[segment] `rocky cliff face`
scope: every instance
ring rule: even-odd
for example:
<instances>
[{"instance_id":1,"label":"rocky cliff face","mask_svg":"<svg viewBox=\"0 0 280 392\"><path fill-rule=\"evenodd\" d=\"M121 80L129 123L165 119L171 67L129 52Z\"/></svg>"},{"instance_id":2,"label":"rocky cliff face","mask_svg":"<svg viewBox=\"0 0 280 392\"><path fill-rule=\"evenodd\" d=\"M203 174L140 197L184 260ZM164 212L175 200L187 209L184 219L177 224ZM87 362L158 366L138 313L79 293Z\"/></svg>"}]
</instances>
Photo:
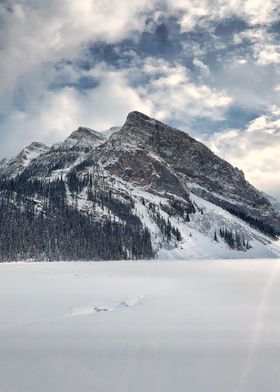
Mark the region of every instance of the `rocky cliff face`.
<instances>
[{"instance_id":1,"label":"rocky cliff face","mask_svg":"<svg viewBox=\"0 0 280 392\"><path fill-rule=\"evenodd\" d=\"M280 232L280 213L266 196L247 182L242 172L217 156L208 148L185 133L138 112L130 112L122 128L113 128L103 134L87 128L78 128L65 141L50 148L34 143L25 149L14 159L0 165L1 198L7 213L12 200L13 210L16 205L32 206L34 232L37 237L49 236L48 244L52 241L57 242L50 232L42 233L36 225L38 219L50 219L55 227L54 232L59 228L60 245L40 245L39 239L33 254L27 252L30 257L45 258L92 258L96 259L153 257L165 254L185 257L241 257L246 253L255 256L278 255L276 239ZM75 242L71 236L71 219L79 222ZM99 234L98 239L87 235L94 228ZM18 257L25 258L26 252L21 248ZM71 241L76 244L72 253ZM115 250L108 253L108 246ZM22 218L25 226L27 217ZM60 229L64 234L61 238Z\"/></svg>"},{"instance_id":2,"label":"rocky cliff face","mask_svg":"<svg viewBox=\"0 0 280 392\"><path fill-rule=\"evenodd\" d=\"M127 181L131 181L138 185L149 187L150 191L169 192L184 197L187 192L191 192L239 216L250 219L263 220L274 227L276 231L280 233L279 215L274 209L270 201L259 191L246 181L243 172L217 156L208 148L185 133L142 114L138 112L133 112L128 115L126 122L119 132L113 135L101 149L99 158L107 170Z\"/></svg>"}]
</instances>

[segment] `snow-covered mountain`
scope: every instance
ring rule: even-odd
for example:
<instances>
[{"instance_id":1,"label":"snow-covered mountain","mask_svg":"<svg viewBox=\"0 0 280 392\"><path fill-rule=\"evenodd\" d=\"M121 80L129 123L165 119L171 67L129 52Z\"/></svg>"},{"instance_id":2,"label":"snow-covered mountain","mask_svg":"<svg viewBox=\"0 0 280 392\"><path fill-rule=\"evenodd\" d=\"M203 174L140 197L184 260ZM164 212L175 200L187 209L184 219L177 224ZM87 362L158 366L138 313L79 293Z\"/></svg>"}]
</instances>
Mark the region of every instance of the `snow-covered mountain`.
<instances>
[{"instance_id":1,"label":"snow-covered mountain","mask_svg":"<svg viewBox=\"0 0 280 392\"><path fill-rule=\"evenodd\" d=\"M63 142L54 145L50 148L34 143L25 149L13 160L0 163L1 219L4 223L0 230L0 259L7 260L32 258L41 259L109 259L142 258L230 258L275 257L280 255L279 237L280 233L280 212L273 201L246 181L243 172L218 157L208 148L185 133L138 112L130 112L123 127L114 127L103 133L80 127Z\"/></svg>"},{"instance_id":2,"label":"snow-covered mountain","mask_svg":"<svg viewBox=\"0 0 280 392\"><path fill-rule=\"evenodd\" d=\"M20 174L21 174L24 169L30 164L30 162L42 154L46 153L49 149L49 147L41 143L37 142L33 142L22 150L17 156L11 159L3 159L0 163L0 175L4 175L10 177L15 177Z\"/></svg>"},{"instance_id":3,"label":"snow-covered mountain","mask_svg":"<svg viewBox=\"0 0 280 392\"><path fill-rule=\"evenodd\" d=\"M109 138L113 133L118 132L121 128L122 127L114 126L112 127L111 127L108 129L102 132L102 136L103 135L107 138Z\"/></svg>"},{"instance_id":4,"label":"snow-covered mountain","mask_svg":"<svg viewBox=\"0 0 280 392\"><path fill-rule=\"evenodd\" d=\"M89 128L83 127L79 127L77 130L73 131L70 135L64 142L54 145L52 149L60 150L64 150L68 151L72 149L86 152L96 147L100 144L106 140L106 136L96 131Z\"/></svg>"}]
</instances>

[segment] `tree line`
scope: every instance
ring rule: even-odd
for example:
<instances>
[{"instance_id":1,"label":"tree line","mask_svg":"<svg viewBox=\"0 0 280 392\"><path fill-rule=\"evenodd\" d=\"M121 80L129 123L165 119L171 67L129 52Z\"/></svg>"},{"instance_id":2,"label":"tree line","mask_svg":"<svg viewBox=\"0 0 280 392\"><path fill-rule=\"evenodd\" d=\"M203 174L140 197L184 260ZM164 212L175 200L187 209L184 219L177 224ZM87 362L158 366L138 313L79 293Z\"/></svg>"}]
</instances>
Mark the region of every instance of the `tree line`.
<instances>
[{"instance_id":1,"label":"tree line","mask_svg":"<svg viewBox=\"0 0 280 392\"><path fill-rule=\"evenodd\" d=\"M124 201L119 198L114 198L111 192L99 189L95 191L88 191L88 200L92 202L93 208L98 205L109 210L109 215L104 214L101 219L96 219L95 213L84 213L67 203L67 186L73 192L81 186L80 181L75 179L71 176L64 180L61 178L53 181L23 180L20 176L11 180L0 179L0 261L33 259L40 260L102 260L150 258L154 257L150 233L137 216L133 215L133 201Z\"/></svg>"}]
</instances>

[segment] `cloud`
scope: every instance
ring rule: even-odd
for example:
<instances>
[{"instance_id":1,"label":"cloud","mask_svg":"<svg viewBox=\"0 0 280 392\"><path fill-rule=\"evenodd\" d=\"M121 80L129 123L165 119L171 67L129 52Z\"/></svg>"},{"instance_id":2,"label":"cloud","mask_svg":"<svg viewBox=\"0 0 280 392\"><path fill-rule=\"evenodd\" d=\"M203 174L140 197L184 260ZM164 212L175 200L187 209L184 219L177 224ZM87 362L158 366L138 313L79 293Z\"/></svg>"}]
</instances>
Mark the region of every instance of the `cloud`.
<instances>
[{"instance_id":1,"label":"cloud","mask_svg":"<svg viewBox=\"0 0 280 392\"><path fill-rule=\"evenodd\" d=\"M257 59L259 64L263 65L267 65L272 63L279 64L280 62L280 45L268 44L264 45L263 45L257 49L256 54Z\"/></svg>"},{"instance_id":2,"label":"cloud","mask_svg":"<svg viewBox=\"0 0 280 392\"><path fill-rule=\"evenodd\" d=\"M178 1L167 0L168 7L171 11L180 13L181 17L181 25L183 31L191 31L196 25L203 26L218 20L228 19L232 17L239 17L251 25L261 24L262 25L270 24L274 21L278 21L279 15L279 4L278 0L268 0L264 2L261 0L198 0L176 0Z\"/></svg>"},{"instance_id":3,"label":"cloud","mask_svg":"<svg viewBox=\"0 0 280 392\"><path fill-rule=\"evenodd\" d=\"M244 171L248 180L258 188L279 198L280 198L280 162L279 158L280 148L280 107L274 107L266 114L258 117L249 123L245 130L230 129L222 132L216 133L205 140L210 148L216 153L236 166Z\"/></svg>"},{"instance_id":4,"label":"cloud","mask_svg":"<svg viewBox=\"0 0 280 392\"><path fill-rule=\"evenodd\" d=\"M276 37L274 33L268 32L266 28L258 26L258 27L249 30L243 31L233 37L236 44L239 44L245 41L249 42L253 53L253 57L259 65L280 64L280 48L279 41Z\"/></svg>"},{"instance_id":5,"label":"cloud","mask_svg":"<svg viewBox=\"0 0 280 392\"><path fill-rule=\"evenodd\" d=\"M0 78L2 98L13 91L20 79L35 72L45 71L44 65L64 60L71 60L83 55L83 51L89 42L103 42L114 44L128 37L135 40L152 24L147 23L148 16L159 19L161 15L178 16L180 23L181 33L196 27L203 26L212 32L216 22L233 16L243 18L248 24L268 24L279 19L278 0L268 0L264 3L260 0L218 0L214 2L209 0L179 0L175 2L170 0L85 0L81 2L74 0L59 0L59 7L57 0L50 0L46 2L31 0L11 0L0 4L0 18L1 22L0 41ZM169 40L168 33L164 24L158 24L154 35L158 38L159 49L163 50L165 44L169 42L169 46L164 52L168 52L174 43ZM266 48L259 48L259 54L260 62L265 63L269 61L278 62L279 57L272 43Z\"/></svg>"},{"instance_id":6,"label":"cloud","mask_svg":"<svg viewBox=\"0 0 280 392\"><path fill-rule=\"evenodd\" d=\"M244 58L239 58L236 60L236 64L241 65L247 64L247 60Z\"/></svg>"},{"instance_id":7,"label":"cloud","mask_svg":"<svg viewBox=\"0 0 280 392\"><path fill-rule=\"evenodd\" d=\"M88 75L77 66L73 65L86 56L86 49L90 43L101 41L112 44L128 36L132 38L142 30L145 23L146 14L154 4L145 0L136 0L132 2L127 0L85 0L81 2L73 0L51 0L47 2L30 0L0 2L0 125L1 155L15 153L27 143L35 139L52 142L55 137L59 138L78 124L100 125L100 113L104 113L103 126L109 123L110 118L114 124L124 117L124 110L134 109L133 105L139 109L146 109L145 105L141 106L140 100L129 86L117 79L112 82L112 76L109 72L105 82L105 73L92 85L84 95L79 89L89 82ZM101 88L105 89L102 97ZM95 108L89 106L91 101ZM96 118L90 115L95 112ZM86 107L90 114L86 115ZM116 119L116 112L120 113Z\"/></svg>"},{"instance_id":8,"label":"cloud","mask_svg":"<svg viewBox=\"0 0 280 392\"><path fill-rule=\"evenodd\" d=\"M139 90L143 96L150 100L154 108L153 114L160 119L165 120L178 119L182 125L186 125L192 119L196 117L212 119L218 120L223 118L224 114L232 102L232 98L224 92L213 89L202 83L195 84L192 80L186 67L179 64L172 65L164 60L159 59L147 58L141 68L143 73L147 76L147 82L142 84Z\"/></svg>"},{"instance_id":9,"label":"cloud","mask_svg":"<svg viewBox=\"0 0 280 392\"><path fill-rule=\"evenodd\" d=\"M229 105L232 103L232 99L223 92L212 89L201 83L196 84L191 81L190 76L186 68L181 65L172 65L168 62L151 58L143 60L136 59L134 64L124 69L116 69L103 63L89 70L81 69L71 65L66 65L56 71L56 77L61 83L58 88L44 90L44 83L40 89L32 89L33 93L25 96L24 110L14 110L1 125L6 131L2 136L0 154L16 153L18 144L22 146L36 139L46 143L51 143L63 139L76 127L83 125L103 130L113 125L121 125L119 121L124 121L128 112L134 110L138 110L165 121L181 120L181 126L186 125L195 117L216 119L222 118ZM75 89L80 80L84 79L97 81L93 89ZM139 71L141 71L141 77L139 80ZM65 86L64 80L68 80Z\"/></svg>"},{"instance_id":10,"label":"cloud","mask_svg":"<svg viewBox=\"0 0 280 392\"><path fill-rule=\"evenodd\" d=\"M104 130L114 125L123 125L119 123L120 119L124 121L128 112L134 110L138 110L150 114L152 111L152 106L150 102L138 94L136 90L129 86L127 84L123 74L100 68L90 72L94 75L99 78L99 85L94 89L87 90L82 92L72 87L65 87L58 90L46 90L35 105L32 99L26 103L25 111L15 110L13 112L1 126L7 131L1 135L0 155L5 156L15 154L20 146L24 146L35 140L50 144L61 140L67 137L71 131L82 125L92 127L98 130Z\"/></svg>"},{"instance_id":11,"label":"cloud","mask_svg":"<svg viewBox=\"0 0 280 392\"><path fill-rule=\"evenodd\" d=\"M209 67L200 60L198 58L194 58L193 61L193 65L199 69L202 74L208 76L210 74Z\"/></svg>"},{"instance_id":12,"label":"cloud","mask_svg":"<svg viewBox=\"0 0 280 392\"><path fill-rule=\"evenodd\" d=\"M79 56L84 47L88 42L103 41L113 43L142 29L145 22L145 12L151 9L153 3L146 0L136 0L132 1L124 0L84 0L80 2L75 0L63 0L59 1L51 0L47 2L29 1L16 1L10 0L8 8L4 3L0 3L0 18L1 22L0 39L0 83L3 96L7 94L7 90L12 91L21 77L32 72L46 64L53 63L65 59L70 60Z\"/></svg>"}]
</instances>

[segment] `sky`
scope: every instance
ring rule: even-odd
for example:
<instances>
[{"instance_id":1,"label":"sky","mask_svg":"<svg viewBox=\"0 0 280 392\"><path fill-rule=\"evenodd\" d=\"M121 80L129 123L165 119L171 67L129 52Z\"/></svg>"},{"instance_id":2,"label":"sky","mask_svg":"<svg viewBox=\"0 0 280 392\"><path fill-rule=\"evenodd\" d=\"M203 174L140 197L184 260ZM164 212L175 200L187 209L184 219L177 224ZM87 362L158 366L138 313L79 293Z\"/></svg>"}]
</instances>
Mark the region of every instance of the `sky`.
<instances>
[{"instance_id":1,"label":"sky","mask_svg":"<svg viewBox=\"0 0 280 392\"><path fill-rule=\"evenodd\" d=\"M207 144L213 151L244 171L247 179L258 188L280 199L280 0L72 0L0 0L0 158L12 156L33 140L49 144L62 140L80 125L103 131L112 126L122 125L129 111L137 110L183 130Z\"/></svg>"}]
</instances>

